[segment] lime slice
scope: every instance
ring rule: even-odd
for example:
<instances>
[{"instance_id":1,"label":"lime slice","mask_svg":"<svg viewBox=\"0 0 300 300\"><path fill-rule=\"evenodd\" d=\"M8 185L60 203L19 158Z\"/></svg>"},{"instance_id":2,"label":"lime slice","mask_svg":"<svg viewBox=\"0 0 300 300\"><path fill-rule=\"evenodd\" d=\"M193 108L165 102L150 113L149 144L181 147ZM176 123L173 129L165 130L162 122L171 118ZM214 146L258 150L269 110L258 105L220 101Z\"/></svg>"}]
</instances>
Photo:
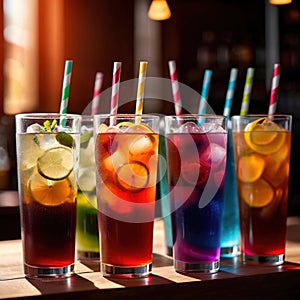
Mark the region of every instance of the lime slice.
<instances>
[{"instance_id":1,"label":"lime slice","mask_svg":"<svg viewBox=\"0 0 300 300\"><path fill-rule=\"evenodd\" d=\"M116 180L121 188L132 192L137 192L141 190L146 187L149 181L149 172L146 166L143 164L139 162L129 162L131 163L126 163L119 167L116 173Z\"/></svg>"},{"instance_id":2,"label":"lime slice","mask_svg":"<svg viewBox=\"0 0 300 300\"><path fill-rule=\"evenodd\" d=\"M285 140L285 133L284 129L275 123L270 120L266 118L259 118L253 122L248 124L245 128L244 138L249 147L253 150L261 154L266 154L266 155L274 153L278 151L282 146Z\"/></svg>"},{"instance_id":3,"label":"lime slice","mask_svg":"<svg viewBox=\"0 0 300 300\"><path fill-rule=\"evenodd\" d=\"M30 178L29 183L29 189L34 200L45 206L55 206L63 204L65 202L71 202L75 201L75 193L72 188L70 181L67 179L56 181L49 180L43 177L39 174L35 174Z\"/></svg>"},{"instance_id":4,"label":"lime slice","mask_svg":"<svg viewBox=\"0 0 300 300\"><path fill-rule=\"evenodd\" d=\"M239 180L243 182L253 182L259 179L263 172L266 164L263 158L258 155L258 154L253 153L249 155L241 157L238 162L237 172Z\"/></svg>"},{"instance_id":5,"label":"lime slice","mask_svg":"<svg viewBox=\"0 0 300 300\"><path fill-rule=\"evenodd\" d=\"M38 158L37 163L38 172L44 177L51 180L61 180L69 176L73 169L73 154L70 148L65 147L61 146L62 147L57 147L46 150L43 155Z\"/></svg>"}]
</instances>

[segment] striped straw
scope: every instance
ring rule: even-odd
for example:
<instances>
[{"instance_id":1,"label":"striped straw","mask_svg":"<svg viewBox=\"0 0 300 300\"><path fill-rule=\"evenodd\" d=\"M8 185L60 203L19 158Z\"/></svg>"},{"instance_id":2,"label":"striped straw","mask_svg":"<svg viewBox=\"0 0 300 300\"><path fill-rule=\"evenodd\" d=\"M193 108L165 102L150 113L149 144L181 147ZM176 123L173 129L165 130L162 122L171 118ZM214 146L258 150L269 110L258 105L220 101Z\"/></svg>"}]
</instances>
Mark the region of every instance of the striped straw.
<instances>
[{"instance_id":1,"label":"striped straw","mask_svg":"<svg viewBox=\"0 0 300 300\"><path fill-rule=\"evenodd\" d=\"M274 115L276 111L277 101L278 91L279 87L280 73L280 64L275 64L274 67L273 71L272 86L270 97L269 109L268 114L270 115Z\"/></svg>"},{"instance_id":2,"label":"striped straw","mask_svg":"<svg viewBox=\"0 0 300 300\"><path fill-rule=\"evenodd\" d=\"M254 74L254 68L248 68L247 71L246 79L244 89L242 103L240 113L240 115L246 115L248 114L250 99L252 89Z\"/></svg>"},{"instance_id":3,"label":"striped straw","mask_svg":"<svg viewBox=\"0 0 300 300\"><path fill-rule=\"evenodd\" d=\"M121 69L122 63L120 62L114 62L113 72L112 85L111 105L110 115L111 114L115 114L117 113L118 105L119 93L119 89L121 73Z\"/></svg>"},{"instance_id":4,"label":"striped straw","mask_svg":"<svg viewBox=\"0 0 300 300\"><path fill-rule=\"evenodd\" d=\"M93 115L97 114L99 105L100 96L103 80L103 73L99 72L97 72L95 77L94 90L92 104L91 114Z\"/></svg>"},{"instance_id":5,"label":"striped straw","mask_svg":"<svg viewBox=\"0 0 300 300\"><path fill-rule=\"evenodd\" d=\"M230 117L231 108L232 106L232 102L234 95L237 78L238 71L237 68L232 68L230 74L230 75L227 92L226 94L225 107L224 105L223 115L227 117Z\"/></svg>"},{"instance_id":6,"label":"striped straw","mask_svg":"<svg viewBox=\"0 0 300 300\"><path fill-rule=\"evenodd\" d=\"M143 110L144 92L146 76L146 74L148 62L142 61L141 63L140 61L139 74L138 87L137 92L136 107L135 114L140 115L141 115Z\"/></svg>"},{"instance_id":7,"label":"striped straw","mask_svg":"<svg viewBox=\"0 0 300 300\"><path fill-rule=\"evenodd\" d=\"M180 93L178 80L176 66L176 62L173 60L172 60L168 62L170 75L171 80L173 97L175 109L175 114L177 115L181 115L182 113L182 106L181 97Z\"/></svg>"},{"instance_id":8,"label":"striped straw","mask_svg":"<svg viewBox=\"0 0 300 300\"><path fill-rule=\"evenodd\" d=\"M199 108L199 114L205 114L207 109L207 104L210 87L213 72L209 69L206 69L204 74L203 83L202 87L200 103Z\"/></svg>"},{"instance_id":9,"label":"striped straw","mask_svg":"<svg viewBox=\"0 0 300 300\"><path fill-rule=\"evenodd\" d=\"M60 113L62 114L66 114L67 112L70 89L70 86L72 69L73 61L71 60L66 60L65 63L64 76L63 80L62 95L60 109ZM67 119L63 118L61 120L61 125L64 126L66 125L66 120Z\"/></svg>"}]
</instances>

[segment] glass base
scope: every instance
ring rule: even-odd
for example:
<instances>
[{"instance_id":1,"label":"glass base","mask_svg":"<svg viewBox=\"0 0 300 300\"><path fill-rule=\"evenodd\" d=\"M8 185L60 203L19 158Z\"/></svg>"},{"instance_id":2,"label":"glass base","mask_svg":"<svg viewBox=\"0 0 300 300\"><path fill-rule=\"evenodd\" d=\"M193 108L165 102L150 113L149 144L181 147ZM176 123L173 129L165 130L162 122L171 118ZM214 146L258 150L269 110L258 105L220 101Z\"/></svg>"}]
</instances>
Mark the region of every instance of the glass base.
<instances>
[{"instance_id":1,"label":"glass base","mask_svg":"<svg viewBox=\"0 0 300 300\"><path fill-rule=\"evenodd\" d=\"M240 254L239 247L238 245L234 245L236 246L228 247L222 247L221 250L221 258L232 258L238 256Z\"/></svg>"},{"instance_id":2,"label":"glass base","mask_svg":"<svg viewBox=\"0 0 300 300\"><path fill-rule=\"evenodd\" d=\"M188 273L197 272L208 273L210 274L218 272L218 271L220 267L220 260L214 261L216 262L206 263L194 263L196 264L190 263L186 263L181 261L175 260L174 261L174 267L177 272Z\"/></svg>"},{"instance_id":3,"label":"glass base","mask_svg":"<svg viewBox=\"0 0 300 300\"><path fill-rule=\"evenodd\" d=\"M26 277L35 278L64 278L72 276L74 273L74 264L69 265L64 267L37 267L25 264L24 265L24 272Z\"/></svg>"},{"instance_id":4,"label":"glass base","mask_svg":"<svg viewBox=\"0 0 300 300\"><path fill-rule=\"evenodd\" d=\"M126 278L134 278L147 277L150 273L152 269L152 263L141 266L135 267L130 267L114 266L109 264L101 263L101 271L104 277Z\"/></svg>"},{"instance_id":5,"label":"glass base","mask_svg":"<svg viewBox=\"0 0 300 300\"><path fill-rule=\"evenodd\" d=\"M80 260L100 260L100 257L99 252L82 251L78 250L77 253L77 258Z\"/></svg>"},{"instance_id":6,"label":"glass base","mask_svg":"<svg viewBox=\"0 0 300 300\"><path fill-rule=\"evenodd\" d=\"M243 253L242 256L242 260L244 264L251 265L256 265L275 266L280 265L284 263L285 256L284 254L273 256L253 256L247 255Z\"/></svg>"}]
</instances>

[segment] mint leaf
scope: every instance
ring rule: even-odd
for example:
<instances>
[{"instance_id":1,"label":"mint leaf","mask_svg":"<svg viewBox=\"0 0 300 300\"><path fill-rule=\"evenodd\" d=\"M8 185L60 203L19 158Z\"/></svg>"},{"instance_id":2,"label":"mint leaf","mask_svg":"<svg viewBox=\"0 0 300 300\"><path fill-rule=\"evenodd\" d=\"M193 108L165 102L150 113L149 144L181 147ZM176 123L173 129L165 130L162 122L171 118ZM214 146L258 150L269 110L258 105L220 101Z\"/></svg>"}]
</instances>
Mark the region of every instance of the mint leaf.
<instances>
[{"instance_id":1,"label":"mint leaf","mask_svg":"<svg viewBox=\"0 0 300 300\"><path fill-rule=\"evenodd\" d=\"M71 148L75 147L75 143L73 137L69 134L65 132L58 132L56 135L56 139L60 144L65 146Z\"/></svg>"},{"instance_id":2,"label":"mint leaf","mask_svg":"<svg viewBox=\"0 0 300 300\"><path fill-rule=\"evenodd\" d=\"M87 148L87 147L89 143L90 138L93 136L93 131L88 131L86 132L80 136L80 146L83 148Z\"/></svg>"}]
</instances>

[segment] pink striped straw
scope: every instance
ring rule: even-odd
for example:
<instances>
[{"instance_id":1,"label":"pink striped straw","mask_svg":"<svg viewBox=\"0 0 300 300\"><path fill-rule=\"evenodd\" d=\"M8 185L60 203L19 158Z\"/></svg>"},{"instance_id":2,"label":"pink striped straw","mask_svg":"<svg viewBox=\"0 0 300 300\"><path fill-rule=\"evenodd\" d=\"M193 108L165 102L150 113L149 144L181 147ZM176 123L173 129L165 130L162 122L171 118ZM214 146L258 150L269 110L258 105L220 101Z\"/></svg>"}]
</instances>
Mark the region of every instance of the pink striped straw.
<instances>
[{"instance_id":1,"label":"pink striped straw","mask_svg":"<svg viewBox=\"0 0 300 300\"><path fill-rule=\"evenodd\" d=\"M181 97L180 93L178 80L176 66L176 62L173 60L172 60L168 62L169 66L170 76L172 85L173 101L174 99L175 111L176 115L181 115L182 113L182 108Z\"/></svg>"},{"instance_id":2,"label":"pink striped straw","mask_svg":"<svg viewBox=\"0 0 300 300\"><path fill-rule=\"evenodd\" d=\"M100 96L103 80L103 73L99 72L97 72L95 77L94 90L92 103L91 114L94 115L98 113L99 103Z\"/></svg>"},{"instance_id":3,"label":"pink striped straw","mask_svg":"<svg viewBox=\"0 0 300 300\"><path fill-rule=\"evenodd\" d=\"M117 113L118 105L119 93L119 89L121 73L121 69L122 63L120 62L114 62L113 74L112 83L112 90L111 103L111 107L110 114L115 114Z\"/></svg>"},{"instance_id":4,"label":"pink striped straw","mask_svg":"<svg viewBox=\"0 0 300 300\"><path fill-rule=\"evenodd\" d=\"M274 115L276 111L277 101L278 92L279 88L280 72L280 64L275 64L274 67L273 71L272 86L270 97L269 109L268 114L270 115Z\"/></svg>"}]
</instances>

